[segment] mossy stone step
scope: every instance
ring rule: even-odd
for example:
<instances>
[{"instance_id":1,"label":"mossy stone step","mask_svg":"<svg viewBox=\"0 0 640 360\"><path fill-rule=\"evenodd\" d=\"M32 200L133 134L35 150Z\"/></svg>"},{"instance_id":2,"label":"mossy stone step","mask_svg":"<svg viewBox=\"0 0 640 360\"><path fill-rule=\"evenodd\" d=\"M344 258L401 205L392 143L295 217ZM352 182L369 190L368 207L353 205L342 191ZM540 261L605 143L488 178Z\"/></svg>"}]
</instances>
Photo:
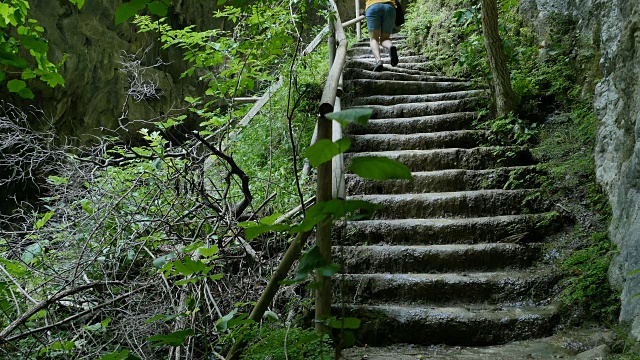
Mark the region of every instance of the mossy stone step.
<instances>
[{"instance_id":1,"label":"mossy stone step","mask_svg":"<svg viewBox=\"0 0 640 360\"><path fill-rule=\"evenodd\" d=\"M523 189L519 190L513 190L491 189L492 190L478 190L454 192L409 194L388 194L354 195L347 196L349 200L364 200L383 207L373 213L373 219L400 219L415 218L413 219L440 217L475 217L513 215L525 213L536 213L546 210L534 201L528 201L538 190Z\"/></svg>"},{"instance_id":2,"label":"mossy stone step","mask_svg":"<svg viewBox=\"0 0 640 360\"><path fill-rule=\"evenodd\" d=\"M509 307L505 306L484 306L434 307L381 305L376 306L352 305L346 307L346 316L356 317L362 320L362 325L355 333L359 345L369 344L379 346L399 343L424 344L437 344L477 346L501 344L519 340L544 337L551 334L559 319L557 308L553 306L530 307L520 306ZM341 308L336 306L335 313L339 313Z\"/></svg>"},{"instance_id":3,"label":"mossy stone step","mask_svg":"<svg viewBox=\"0 0 640 360\"><path fill-rule=\"evenodd\" d=\"M460 100L473 98L474 99L486 99L486 92L482 90L465 90L453 92L430 94L408 95L376 95L352 98L344 104L350 106L386 105L395 105L405 103L423 103L443 101Z\"/></svg>"},{"instance_id":4,"label":"mossy stone step","mask_svg":"<svg viewBox=\"0 0 640 360\"><path fill-rule=\"evenodd\" d=\"M450 218L362 220L336 224L334 231L334 244L341 245L428 245L451 244L506 243L515 243L522 244L543 242L545 236L556 230L558 221L556 212L470 218Z\"/></svg>"},{"instance_id":5,"label":"mossy stone step","mask_svg":"<svg viewBox=\"0 0 640 360\"><path fill-rule=\"evenodd\" d=\"M400 162L408 166L412 172L441 170L452 169L464 169L475 170L499 167L533 165L536 163L528 149L520 147L478 147L470 149L453 148L449 149L388 151L366 152L350 153L344 154L345 167L349 166L352 159L356 157L371 156L383 156Z\"/></svg>"},{"instance_id":6,"label":"mossy stone step","mask_svg":"<svg viewBox=\"0 0 640 360\"><path fill-rule=\"evenodd\" d=\"M477 115L472 112L460 112L458 113L415 117L401 118L375 119L370 120L367 125L362 125L350 124L347 126L346 133L351 134L383 134L388 133L403 134L435 132L470 129L474 128L472 123L477 119Z\"/></svg>"},{"instance_id":7,"label":"mossy stone step","mask_svg":"<svg viewBox=\"0 0 640 360\"><path fill-rule=\"evenodd\" d=\"M494 271L506 269L523 269L532 265L534 261L539 260L542 252L542 244L538 243L528 244L491 243L487 244L472 244L412 246L407 245L383 246L333 246L334 261L342 266L342 272L349 274L370 273L437 273L461 271Z\"/></svg>"},{"instance_id":8,"label":"mossy stone step","mask_svg":"<svg viewBox=\"0 0 640 360\"><path fill-rule=\"evenodd\" d=\"M474 130L462 130L458 131L454 131L434 133L394 134L378 134L350 135L352 142L349 152L380 151L408 150L427 149L450 148L473 148L484 142L488 142L488 133L484 131Z\"/></svg>"},{"instance_id":9,"label":"mossy stone step","mask_svg":"<svg viewBox=\"0 0 640 360\"><path fill-rule=\"evenodd\" d=\"M473 272L430 274L407 274L387 273L365 274L342 274L337 277L335 283L336 288L334 292L347 299L354 299L359 305L383 304L387 303L421 305L444 305L454 303L474 304L531 305L536 305L548 300L551 290L558 280L558 275L536 271L511 271L505 272Z\"/></svg>"},{"instance_id":10,"label":"mossy stone step","mask_svg":"<svg viewBox=\"0 0 640 360\"><path fill-rule=\"evenodd\" d=\"M349 93L358 94L358 96L381 95L411 95L450 92L466 90L470 88L471 84L467 82L441 82L443 81L433 82L399 81L393 80L356 79L344 81L345 92Z\"/></svg>"},{"instance_id":11,"label":"mossy stone step","mask_svg":"<svg viewBox=\"0 0 640 360\"><path fill-rule=\"evenodd\" d=\"M413 172L413 180L391 180L381 181L365 179L353 174L346 174L346 189L348 194L400 194L432 192L449 192L488 189L504 189L507 185L510 188L527 189L540 187L540 178L545 172L537 166L520 166L481 170L446 170L423 172Z\"/></svg>"}]
</instances>

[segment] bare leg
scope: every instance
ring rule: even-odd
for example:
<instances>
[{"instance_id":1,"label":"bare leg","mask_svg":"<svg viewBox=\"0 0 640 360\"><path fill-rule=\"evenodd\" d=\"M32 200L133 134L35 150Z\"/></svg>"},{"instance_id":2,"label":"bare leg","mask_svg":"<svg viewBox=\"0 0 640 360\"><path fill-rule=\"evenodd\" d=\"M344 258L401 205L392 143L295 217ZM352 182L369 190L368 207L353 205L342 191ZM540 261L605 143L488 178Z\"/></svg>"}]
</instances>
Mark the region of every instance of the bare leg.
<instances>
[{"instance_id":1,"label":"bare leg","mask_svg":"<svg viewBox=\"0 0 640 360\"><path fill-rule=\"evenodd\" d=\"M385 33L381 33L380 36L381 45L388 50L393 46L393 45L390 39L390 34Z\"/></svg>"},{"instance_id":2,"label":"bare leg","mask_svg":"<svg viewBox=\"0 0 640 360\"><path fill-rule=\"evenodd\" d=\"M381 32L379 29L369 32L370 40L370 47L374 57L377 61L381 60L380 51L380 44L379 40L381 36Z\"/></svg>"}]
</instances>

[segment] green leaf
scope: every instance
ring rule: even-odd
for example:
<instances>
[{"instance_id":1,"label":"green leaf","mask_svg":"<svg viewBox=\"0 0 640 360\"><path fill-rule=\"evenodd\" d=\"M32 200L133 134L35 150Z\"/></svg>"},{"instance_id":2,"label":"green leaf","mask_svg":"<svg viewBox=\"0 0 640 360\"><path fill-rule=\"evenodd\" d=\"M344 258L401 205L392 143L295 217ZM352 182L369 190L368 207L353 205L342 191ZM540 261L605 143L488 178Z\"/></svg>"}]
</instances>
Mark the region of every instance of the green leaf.
<instances>
[{"instance_id":1,"label":"green leaf","mask_svg":"<svg viewBox=\"0 0 640 360\"><path fill-rule=\"evenodd\" d=\"M269 216L263 218L259 221L261 225L262 224L267 225L271 225L283 214L279 213L276 213Z\"/></svg>"},{"instance_id":2,"label":"green leaf","mask_svg":"<svg viewBox=\"0 0 640 360\"><path fill-rule=\"evenodd\" d=\"M216 328L219 332L223 332L227 330L228 330L228 322L233 319L233 318L238 311L238 309L236 308L233 310L228 314L219 319L216 324Z\"/></svg>"},{"instance_id":3,"label":"green leaf","mask_svg":"<svg viewBox=\"0 0 640 360\"><path fill-rule=\"evenodd\" d=\"M58 85L64 86L64 83L65 85L64 79L59 73L55 72L51 72L45 74L40 77L41 80L46 82L48 86L52 87L53 88L57 86Z\"/></svg>"},{"instance_id":4,"label":"green leaf","mask_svg":"<svg viewBox=\"0 0 640 360\"><path fill-rule=\"evenodd\" d=\"M353 123L361 125L366 125L368 121L372 115L374 109L366 108L352 108L342 111L329 113L325 115L326 118L331 119L337 121L344 127L349 123Z\"/></svg>"},{"instance_id":5,"label":"green leaf","mask_svg":"<svg viewBox=\"0 0 640 360\"><path fill-rule=\"evenodd\" d=\"M41 254L43 249L41 245L42 244L36 242L36 243L32 244L28 246L27 247L21 257L21 260L25 263L29 263L34 260L33 259Z\"/></svg>"},{"instance_id":6,"label":"green leaf","mask_svg":"<svg viewBox=\"0 0 640 360\"><path fill-rule=\"evenodd\" d=\"M384 157L367 156L365 157L356 157L351 159L351 163L347 169L363 178L378 180L399 179L412 179L411 172L407 166L397 161Z\"/></svg>"},{"instance_id":7,"label":"green leaf","mask_svg":"<svg viewBox=\"0 0 640 360\"><path fill-rule=\"evenodd\" d=\"M300 280L305 279L312 271L316 269L324 276L332 276L339 268L334 264L329 264L322 255L318 246L316 244L311 248L300 257L298 270L296 278ZM324 269L321 273L320 269Z\"/></svg>"},{"instance_id":8,"label":"green leaf","mask_svg":"<svg viewBox=\"0 0 640 360\"><path fill-rule=\"evenodd\" d=\"M39 54L46 54L48 50L48 45L47 41L39 37L32 35L21 35L20 38L20 42L25 48L33 51Z\"/></svg>"},{"instance_id":9,"label":"green leaf","mask_svg":"<svg viewBox=\"0 0 640 360\"><path fill-rule=\"evenodd\" d=\"M123 23L135 15L140 10L144 9L148 5L148 0L132 0L131 2L125 3L118 7L116 11L115 18L115 26Z\"/></svg>"},{"instance_id":10,"label":"green leaf","mask_svg":"<svg viewBox=\"0 0 640 360\"><path fill-rule=\"evenodd\" d=\"M5 72L0 70L0 83L6 78L6 74Z\"/></svg>"},{"instance_id":11,"label":"green leaf","mask_svg":"<svg viewBox=\"0 0 640 360\"><path fill-rule=\"evenodd\" d=\"M173 259L175 256L174 252L166 255L160 256L155 259L154 259L152 263L155 268L160 269L164 267L167 262L167 260Z\"/></svg>"},{"instance_id":12,"label":"green leaf","mask_svg":"<svg viewBox=\"0 0 640 360\"><path fill-rule=\"evenodd\" d=\"M200 255L207 257L213 256L213 255L217 254L219 249L218 246L214 245L210 247L201 247L197 250Z\"/></svg>"},{"instance_id":13,"label":"green leaf","mask_svg":"<svg viewBox=\"0 0 640 360\"><path fill-rule=\"evenodd\" d=\"M23 88L25 89L21 89L18 93L20 97L28 99L32 99L35 97L32 91L28 88Z\"/></svg>"},{"instance_id":14,"label":"green leaf","mask_svg":"<svg viewBox=\"0 0 640 360\"><path fill-rule=\"evenodd\" d=\"M263 314L263 318L265 318L270 319L275 321L279 320L279 317L275 312L268 310Z\"/></svg>"},{"instance_id":15,"label":"green leaf","mask_svg":"<svg viewBox=\"0 0 640 360\"><path fill-rule=\"evenodd\" d=\"M356 329L360 328L361 322L361 320L357 318L349 317L347 318L341 319L337 319L330 322L329 325L332 328L338 329L342 328L347 329Z\"/></svg>"},{"instance_id":16,"label":"green leaf","mask_svg":"<svg viewBox=\"0 0 640 360\"><path fill-rule=\"evenodd\" d=\"M168 345L176 347L181 346L185 339L189 336L194 335L194 329L188 329L184 330L177 331L166 335L156 335L145 339L149 342L153 342L155 347L156 346Z\"/></svg>"},{"instance_id":17,"label":"green leaf","mask_svg":"<svg viewBox=\"0 0 640 360\"><path fill-rule=\"evenodd\" d=\"M138 359L138 357L134 355L130 354L129 350L124 349L120 351L116 351L112 353L104 354L101 358L101 360L129 360Z\"/></svg>"},{"instance_id":18,"label":"green leaf","mask_svg":"<svg viewBox=\"0 0 640 360\"><path fill-rule=\"evenodd\" d=\"M38 230L42 228L51 218L54 214L54 211L50 211L42 215L42 217L37 221L35 225L35 229Z\"/></svg>"},{"instance_id":19,"label":"green leaf","mask_svg":"<svg viewBox=\"0 0 640 360\"><path fill-rule=\"evenodd\" d=\"M308 158L312 166L316 167L323 163L331 160L335 156L348 150L351 144L351 139L347 138L343 138L335 142L325 139L319 140L308 148L305 153L305 157Z\"/></svg>"},{"instance_id":20,"label":"green leaf","mask_svg":"<svg viewBox=\"0 0 640 360\"><path fill-rule=\"evenodd\" d=\"M351 200L334 199L327 201L318 203L310 207L307 211L304 219L302 223L292 228L291 231L296 232L310 231L317 223L328 217L335 219L340 219L344 218L352 220L371 217L374 211L383 207L366 201L358 200Z\"/></svg>"},{"instance_id":21,"label":"green leaf","mask_svg":"<svg viewBox=\"0 0 640 360\"><path fill-rule=\"evenodd\" d=\"M356 337L353 331L344 331L343 334L342 345L346 348L353 347L356 343Z\"/></svg>"},{"instance_id":22,"label":"green leaf","mask_svg":"<svg viewBox=\"0 0 640 360\"><path fill-rule=\"evenodd\" d=\"M168 6L161 1L152 1L148 6L148 10L153 14L162 17L166 16L168 12Z\"/></svg>"},{"instance_id":23,"label":"green leaf","mask_svg":"<svg viewBox=\"0 0 640 360\"><path fill-rule=\"evenodd\" d=\"M78 9L82 9L83 5L84 7L85 0L68 0L72 3L76 5L77 5Z\"/></svg>"},{"instance_id":24,"label":"green leaf","mask_svg":"<svg viewBox=\"0 0 640 360\"><path fill-rule=\"evenodd\" d=\"M26 84L24 81L15 79L14 80L10 80L7 84L7 88L8 88L10 92L18 93L22 89L26 88Z\"/></svg>"}]
</instances>

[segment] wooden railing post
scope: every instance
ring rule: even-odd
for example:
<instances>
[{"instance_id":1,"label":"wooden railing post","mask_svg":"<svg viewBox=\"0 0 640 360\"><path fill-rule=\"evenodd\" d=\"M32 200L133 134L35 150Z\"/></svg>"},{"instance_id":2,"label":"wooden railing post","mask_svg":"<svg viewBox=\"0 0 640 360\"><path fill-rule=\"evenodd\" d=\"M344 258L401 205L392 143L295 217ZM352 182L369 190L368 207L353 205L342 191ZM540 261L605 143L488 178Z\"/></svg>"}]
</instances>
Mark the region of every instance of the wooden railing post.
<instances>
[{"instance_id":1,"label":"wooden railing post","mask_svg":"<svg viewBox=\"0 0 640 360\"><path fill-rule=\"evenodd\" d=\"M356 23L356 37L358 41L361 39L361 22L359 21L357 22ZM355 0L355 14L354 18L358 18L360 15L360 0Z\"/></svg>"}]
</instances>

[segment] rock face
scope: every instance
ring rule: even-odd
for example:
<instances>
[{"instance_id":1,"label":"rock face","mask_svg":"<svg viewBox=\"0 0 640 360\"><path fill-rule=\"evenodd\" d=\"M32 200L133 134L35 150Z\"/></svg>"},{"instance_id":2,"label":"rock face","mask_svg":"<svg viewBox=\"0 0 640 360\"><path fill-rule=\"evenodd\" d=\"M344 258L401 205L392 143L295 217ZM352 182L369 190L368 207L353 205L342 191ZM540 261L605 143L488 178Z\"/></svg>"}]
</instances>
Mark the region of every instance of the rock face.
<instances>
[{"instance_id":1,"label":"rock face","mask_svg":"<svg viewBox=\"0 0 640 360\"><path fill-rule=\"evenodd\" d=\"M593 51L599 61L600 80L594 89L595 111L600 121L595 156L597 178L606 190L613 210L613 219L610 228L610 237L620 252L615 257L610 270L612 284L622 290L622 309L620 317L621 324L630 326L630 332L633 337L640 338L640 298L631 299L640 290L640 275L628 275L632 271L640 268L640 144L636 136L640 131L640 9L637 0L524 0L520 8L526 19L531 19L539 35L544 39L559 22L567 21L575 23L575 33L581 40L581 51Z\"/></svg>"},{"instance_id":2,"label":"rock face","mask_svg":"<svg viewBox=\"0 0 640 360\"><path fill-rule=\"evenodd\" d=\"M620 317L622 322L631 324L631 333L636 338L640 338L640 299L632 297L640 291L640 275L627 275L632 271L640 268L640 145L636 135L640 129L640 10L637 1L612 1L610 10L603 26L603 47L601 63L604 77L596 89L595 107L597 115L601 121L596 152L596 168L598 178L606 188L613 211L613 219L610 229L611 239L618 247L619 253L615 258L610 271L611 281L622 288L622 311Z\"/></svg>"},{"instance_id":3,"label":"rock face","mask_svg":"<svg viewBox=\"0 0 640 360\"><path fill-rule=\"evenodd\" d=\"M169 112L172 106L178 106L178 101L195 90L195 81L191 79L179 80L181 72L186 69L186 65L179 61L149 69L140 74L143 82L157 84L156 97L152 96L137 100L127 94L132 87L131 75L119 70L124 67L120 63L124 54L138 54L137 58L143 66L153 65L161 58L168 63L170 59L181 59L180 54L160 49L161 44L150 34L137 34L135 26L127 23L116 26L114 22L116 9L122 4L122 0L107 0L87 1L81 12L67 1L34 0L31 4L30 16L38 20L45 29L50 48L49 55L51 62L58 63L66 53L67 58L61 71L66 82L65 87L51 89L42 84L35 83L31 86L36 94L36 106L42 108L51 121L58 135L78 137L80 143L90 142L94 135L105 134L99 128L116 129L120 122L127 125L138 120L147 120ZM169 14L169 23L175 26L197 24L201 28L219 27L223 25L211 17L216 2L173 1L173 13ZM3 94L2 98L23 107L32 103ZM150 50L144 55L144 50L151 46Z\"/></svg>"}]
</instances>

